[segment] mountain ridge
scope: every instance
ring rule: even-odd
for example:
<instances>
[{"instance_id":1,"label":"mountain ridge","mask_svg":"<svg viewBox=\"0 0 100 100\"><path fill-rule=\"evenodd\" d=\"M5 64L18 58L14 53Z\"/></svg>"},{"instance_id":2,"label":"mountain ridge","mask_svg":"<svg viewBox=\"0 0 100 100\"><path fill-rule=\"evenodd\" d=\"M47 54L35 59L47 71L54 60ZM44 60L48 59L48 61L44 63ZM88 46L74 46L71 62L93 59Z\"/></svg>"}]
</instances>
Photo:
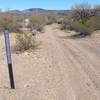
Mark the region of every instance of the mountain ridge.
<instances>
[{"instance_id":1,"label":"mountain ridge","mask_svg":"<svg viewBox=\"0 0 100 100\"><path fill-rule=\"evenodd\" d=\"M68 13L72 10L50 10L39 8L28 8L30 9L20 10L11 10L8 12L12 13L15 13L21 15L19 14L27 15L38 14L51 13L55 13L61 15L63 15L70 14Z\"/></svg>"}]
</instances>

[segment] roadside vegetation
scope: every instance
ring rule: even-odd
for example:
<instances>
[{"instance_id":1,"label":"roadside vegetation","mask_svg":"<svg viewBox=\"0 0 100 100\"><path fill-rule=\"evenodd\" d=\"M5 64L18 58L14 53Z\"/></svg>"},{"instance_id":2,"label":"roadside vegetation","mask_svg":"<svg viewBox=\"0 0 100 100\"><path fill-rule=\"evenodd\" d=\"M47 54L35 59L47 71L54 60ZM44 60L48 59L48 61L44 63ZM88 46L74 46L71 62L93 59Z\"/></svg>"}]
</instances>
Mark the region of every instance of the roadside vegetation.
<instances>
[{"instance_id":1,"label":"roadside vegetation","mask_svg":"<svg viewBox=\"0 0 100 100\"><path fill-rule=\"evenodd\" d=\"M72 9L71 13L67 19L64 19L62 23L61 28L61 29L65 30L63 29L73 30L80 33L79 35L83 37L88 35L92 35L90 34L92 33L96 30L100 30L100 7L99 5L94 7L93 9L89 4L78 4L80 5L76 5L72 7Z\"/></svg>"},{"instance_id":2,"label":"roadside vegetation","mask_svg":"<svg viewBox=\"0 0 100 100\"><path fill-rule=\"evenodd\" d=\"M42 33L46 30L44 29L45 25L49 25L57 22L57 18L56 14L50 13L51 14L47 13L43 15L44 14L42 14L27 16L23 16L14 14L7 12L3 13L1 13L0 16L0 31L3 32L5 28L9 28L10 32L12 33L16 33L15 39L15 43L14 50L16 51L23 52L30 49L34 49L37 45L36 46L35 35L39 33Z\"/></svg>"},{"instance_id":3,"label":"roadside vegetation","mask_svg":"<svg viewBox=\"0 0 100 100\"><path fill-rule=\"evenodd\" d=\"M9 28L11 32L17 33L21 32L20 28L22 27L21 20L22 22L22 17L10 14L11 13L4 13L0 15L0 32L4 31L5 28Z\"/></svg>"},{"instance_id":4,"label":"roadside vegetation","mask_svg":"<svg viewBox=\"0 0 100 100\"><path fill-rule=\"evenodd\" d=\"M44 29L45 24L46 26L46 17L43 15L34 15L29 17L30 23L29 22L28 28L32 29L30 30L35 30L39 32L42 32Z\"/></svg>"},{"instance_id":5,"label":"roadside vegetation","mask_svg":"<svg viewBox=\"0 0 100 100\"><path fill-rule=\"evenodd\" d=\"M5 28L9 28L12 33L16 33L16 50L21 51L21 52L35 47L35 43L34 36L38 33L42 33L46 30L45 29L44 27L47 25L50 25L54 23L60 24L61 26L61 30L73 30L79 33L79 36L84 37L91 34L92 33L97 30L100 30L100 5L99 5L92 7L88 4L80 4L72 7L72 9L69 14L65 15L59 15L55 13L49 13L33 15L23 16L25 15L17 15L13 13L6 12L4 13L0 13L0 32L3 32Z\"/></svg>"}]
</instances>

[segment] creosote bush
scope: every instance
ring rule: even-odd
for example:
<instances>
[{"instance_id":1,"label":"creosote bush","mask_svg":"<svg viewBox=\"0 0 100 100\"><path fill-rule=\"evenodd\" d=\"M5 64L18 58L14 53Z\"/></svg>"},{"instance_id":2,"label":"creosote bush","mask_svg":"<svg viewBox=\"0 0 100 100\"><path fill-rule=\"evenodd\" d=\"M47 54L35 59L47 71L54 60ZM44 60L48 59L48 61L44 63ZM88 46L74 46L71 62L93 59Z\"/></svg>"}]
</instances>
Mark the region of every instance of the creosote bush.
<instances>
[{"instance_id":1,"label":"creosote bush","mask_svg":"<svg viewBox=\"0 0 100 100\"><path fill-rule=\"evenodd\" d=\"M70 31L72 20L70 14L69 16L65 17L67 16L63 16L61 25L60 29L63 30L69 29Z\"/></svg>"},{"instance_id":2,"label":"creosote bush","mask_svg":"<svg viewBox=\"0 0 100 100\"><path fill-rule=\"evenodd\" d=\"M80 32L80 35L84 36L88 35L92 34L90 33L94 31L94 30L86 24L82 24L81 22L75 21L71 24L70 28L71 30L75 30L76 32Z\"/></svg>"},{"instance_id":3,"label":"creosote bush","mask_svg":"<svg viewBox=\"0 0 100 100\"><path fill-rule=\"evenodd\" d=\"M36 42L33 35L28 33L24 33L22 34L18 34L16 35L16 39L15 43L16 41L15 50L18 51L23 52L30 49L34 49L36 46Z\"/></svg>"},{"instance_id":4,"label":"creosote bush","mask_svg":"<svg viewBox=\"0 0 100 100\"><path fill-rule=\"evenodd\" d=\"M61 26L61 30L67 30L65 29L69 30L73 30L81 33L80 34L80 35L84 35L84 36L88 35L92 35L90 34L96 30L100 30L100 17L93 16L95 17L90 17L86 22L85 20L84 24L77 20L72 21L67 19L63 21L62 25Z\"/></svg>"},{"instance_id":5,"label":"creosote bush","mask_svg":"<svg viewBox=\"0 0 100 100\"><path fill-rule=\"evenodd\" d=\"M41 15L34 15L29 18L30 22L29 28L31 28L31 30L35 30L41 32L42 32L43 29L44 31L44 27L46 24L46 20L45 16Z\"/></svg>"},{"instance_id":6,"label":"creosote bush","mask_svg":"<svg viewBox=\"0 0 100 100\"><path fill-rule=\"evenodd\" d=\"M100 30L100 17L98 16L93 16L95 17L91 17L90 20L89 20L85 23L89 26L88 27L92 28L95 32L95 30Z\"/></svg>"},{"instance_id":7,"label":"creosote bush","mask_svg":"<svg viewBox=\"0 0 100 100\"><path fill-rule=\"evenodd\" d=\"M70 20L64 20L61 25L61 30L70 29L71 25L71 24Z\"/></svg>"},{"instance_id":8,"label":"creosote bush","mask_svg":"<svg viewBox=\"0 0 100 100\"><path fill-rule=\"evenodd\" d=\"M54 23L57 23L57 20L59 16L57 14L53 13L49 13L47 14L46 15L46 19L47 17L46 24L49 25L50 25Z\"/></svg>"},{"instance_id":9,"label":"creosote bush","mask_svg":"<svg viewBox=\"0 0 100 100\"><path fill-rule=\"evenodd\" d=\"M19 19L19 17L9 14L5 14L1 16L0 17L0 30L1 32L4 31L5 28L9 28L11 32L13 32L17 33L18 31L18 33L22 31L20 30L21 26L21 21L17 20Z\"/></svg>"}]
</instances>

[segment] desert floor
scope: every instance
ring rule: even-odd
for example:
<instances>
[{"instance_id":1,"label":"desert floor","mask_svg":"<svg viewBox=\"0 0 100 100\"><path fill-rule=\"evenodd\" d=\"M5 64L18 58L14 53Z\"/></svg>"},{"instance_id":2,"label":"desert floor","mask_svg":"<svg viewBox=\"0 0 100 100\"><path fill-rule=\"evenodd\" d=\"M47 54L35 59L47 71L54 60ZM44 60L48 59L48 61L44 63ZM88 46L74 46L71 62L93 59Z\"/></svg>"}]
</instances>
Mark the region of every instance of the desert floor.
<instances>
[{"instance_id":1,"label":"desert floor","mask_svg":"<svg viewBox=\"0 0 100 100\"><path fill-rule=\"evenodd\" d=\"M6 62L6 56L5 49L4 36L0 34L0 100L100 100L100 31L95 32L91 37L83 38L84 39L77 38L79 39L72 39L68 37L71 35L76 33L68 31L66 32L60 30L58 25L53 24L55 25L46 26L45 29L45 33L37 34L36 38L38 42L42 43L35 50L31 51L27 51L23 53L20 54L12 53L12 57L14 74L16 89L11 91L10 87L8 74L8 70ZM11 44L12 48L15 43L14 34L11 34Z\"/></svg>"}]
</instances>

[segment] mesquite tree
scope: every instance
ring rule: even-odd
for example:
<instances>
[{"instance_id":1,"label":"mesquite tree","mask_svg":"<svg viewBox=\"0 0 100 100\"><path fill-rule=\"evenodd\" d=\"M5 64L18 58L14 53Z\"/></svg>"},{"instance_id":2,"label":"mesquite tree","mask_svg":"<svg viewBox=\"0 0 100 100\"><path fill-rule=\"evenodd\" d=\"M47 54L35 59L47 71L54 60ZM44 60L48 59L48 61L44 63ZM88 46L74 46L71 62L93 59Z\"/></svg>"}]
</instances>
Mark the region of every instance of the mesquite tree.
<instances>
[{"instance_id":1,"label":"mesquite tree","mask_svg":"<svg viewBox=\"0 0 100 100\"><path fill-rule=\"evenodd\" d=\"M79 5L75 5L72 9L72 17L74 20L78 20L78 21L82 22L83 25L85 21L88 20L91 15L91 6L88 4L81 4Z\"/></svg>"}]
</instances>

